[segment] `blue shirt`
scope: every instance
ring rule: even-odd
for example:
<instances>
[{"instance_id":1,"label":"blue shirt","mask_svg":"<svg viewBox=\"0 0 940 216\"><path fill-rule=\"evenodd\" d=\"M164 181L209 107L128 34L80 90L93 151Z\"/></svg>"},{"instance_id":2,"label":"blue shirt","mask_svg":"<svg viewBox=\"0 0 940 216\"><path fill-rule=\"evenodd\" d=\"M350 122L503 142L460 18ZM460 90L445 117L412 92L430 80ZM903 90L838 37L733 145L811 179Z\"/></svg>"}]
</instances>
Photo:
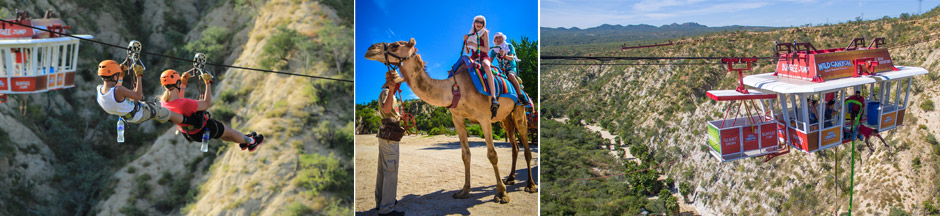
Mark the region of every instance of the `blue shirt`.
<instances>
[{"instance_id":1,"label":"blue shirt","mask_svg":"<svg viewBox=\"0 0 940 216\"><path fill-rule=\"evenodd\" d=\"M497 54L503 49L499 46L492 46L488 54L489 57L492 58L492 64L500 69L507 68L512 74L517 75L517 64L514 59L512 60L499 59ZM507 54L512 55L516 55L514 47L511 43L507 43L508 45L508 50ZM503 62L506 62L508 67L504 67ZM504 73L508 73L505 70Z\"/></svg>"}]
</instances>

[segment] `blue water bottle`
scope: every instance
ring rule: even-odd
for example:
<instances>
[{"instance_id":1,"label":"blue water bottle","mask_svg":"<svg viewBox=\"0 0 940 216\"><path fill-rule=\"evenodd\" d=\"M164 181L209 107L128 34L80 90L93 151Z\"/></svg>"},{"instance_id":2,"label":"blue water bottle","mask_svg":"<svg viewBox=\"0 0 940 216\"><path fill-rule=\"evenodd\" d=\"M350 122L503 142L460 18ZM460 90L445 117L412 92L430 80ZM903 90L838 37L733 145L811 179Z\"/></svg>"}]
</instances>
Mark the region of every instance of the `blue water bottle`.
<instances>
[{"instance_id":1,"label":"blue water bottle","mask_svg":"<svg viewBox=\"0 0 940 216\"><path fill-rule=\"evenodd\" d=\"M119 119L117 122L117 142L119 143L123 143L124 141L124 131L125 133L124 121L123 117L119 117Z\"/></svg>"},{"instance_id":2,"label":"blue water bottle","mask_svg":"<svg viewBox=\"0 0 940 216\"><path fill-rule=\"evenodd\" d=\"M208 128L205 128L204 131L202 138L202 142L201 149L202 152L207 152L208 150L208 144L210 136L210 132Z\"/></svg>"}]
</instances>

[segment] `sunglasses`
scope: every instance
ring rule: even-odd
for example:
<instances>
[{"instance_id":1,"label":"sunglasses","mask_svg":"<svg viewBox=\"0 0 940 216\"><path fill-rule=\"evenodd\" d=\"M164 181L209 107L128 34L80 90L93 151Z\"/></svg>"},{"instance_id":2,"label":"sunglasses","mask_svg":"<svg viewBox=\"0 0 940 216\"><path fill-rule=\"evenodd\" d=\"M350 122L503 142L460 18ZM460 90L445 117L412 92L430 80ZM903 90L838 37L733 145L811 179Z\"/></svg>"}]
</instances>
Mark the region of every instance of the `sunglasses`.
<instances>
[{"instance_id":1,"label":"sunglasses","mask_svg":"<svg viewBox=\"0 0 940 216\"><path fill-rule=\"evenodd\" d=\"M474 23L484 24L484 22L480 20L475 20Z\"/></svg>"}]
</instances>

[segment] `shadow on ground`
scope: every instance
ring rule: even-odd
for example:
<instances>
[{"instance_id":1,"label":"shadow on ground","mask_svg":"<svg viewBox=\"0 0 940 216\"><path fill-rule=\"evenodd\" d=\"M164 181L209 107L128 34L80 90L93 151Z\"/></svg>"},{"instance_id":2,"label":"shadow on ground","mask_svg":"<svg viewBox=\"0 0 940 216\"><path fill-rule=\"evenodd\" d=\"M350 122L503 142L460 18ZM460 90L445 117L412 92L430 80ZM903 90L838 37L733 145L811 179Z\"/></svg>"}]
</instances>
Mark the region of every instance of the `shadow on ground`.
<instances>
[{"instance_id":1,"label":"shadow on ground","mask_svg":"<svg viewBox=\"0 0 940 216\"><path fill-rule=\"evenodd\" d=\"M434 145L434 146L421 149L422 150L440 150L459 149L461 148L459 138L454 137L454 142L442 143ZM469 141L468 144L470 148L486 147L485 141ZM494 139L494 148L512 148L511 144L507 142L496 142ZM539 148L535 145L530 145L530 151L534 153L539 153ZM519 154L521 158L523 156L524 150L520 144L520 150Z\"/></svg>"}]
</instances>

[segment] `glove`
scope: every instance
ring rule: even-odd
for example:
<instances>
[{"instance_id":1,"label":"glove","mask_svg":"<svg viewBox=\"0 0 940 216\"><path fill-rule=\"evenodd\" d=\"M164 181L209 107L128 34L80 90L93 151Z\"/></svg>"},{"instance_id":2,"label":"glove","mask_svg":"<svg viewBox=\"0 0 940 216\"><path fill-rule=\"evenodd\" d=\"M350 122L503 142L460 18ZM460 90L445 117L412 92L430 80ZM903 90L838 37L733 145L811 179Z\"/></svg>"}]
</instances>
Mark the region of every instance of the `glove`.
<instances>
[{"instance_id":1,"label":"glove","mask_svg":"<svg viewBox=\"0 0 940 216\"><path fill-rule=\"evenodd\" d=\"M144 71L144 70L143 66L139 65L135 65L134 67L133 65L133 69L136 75L138 76L142 76Z\"/></svg>"},{"instance_id":2,"label":"glove","mask_svg":"<svg viewBox=\"0 0 940 216\"><path fill-rule=\"evenodd\" d=\"M183 84L188 83L188 79L189 79L193 76L189 73L183 73L185 74L181 75L181 80Z\"/></svg>"},{"instance_id":3,"label":"glove","mask_svg":"<svg viewBox=\"0 0 940 216\"><path fill-rule=\"evenodd\" d=\"M204 80L205 84L210 84L212 81L212 76L207 73L203 73L201 76L202 79Z\"/></svg>"}]
</instances>

